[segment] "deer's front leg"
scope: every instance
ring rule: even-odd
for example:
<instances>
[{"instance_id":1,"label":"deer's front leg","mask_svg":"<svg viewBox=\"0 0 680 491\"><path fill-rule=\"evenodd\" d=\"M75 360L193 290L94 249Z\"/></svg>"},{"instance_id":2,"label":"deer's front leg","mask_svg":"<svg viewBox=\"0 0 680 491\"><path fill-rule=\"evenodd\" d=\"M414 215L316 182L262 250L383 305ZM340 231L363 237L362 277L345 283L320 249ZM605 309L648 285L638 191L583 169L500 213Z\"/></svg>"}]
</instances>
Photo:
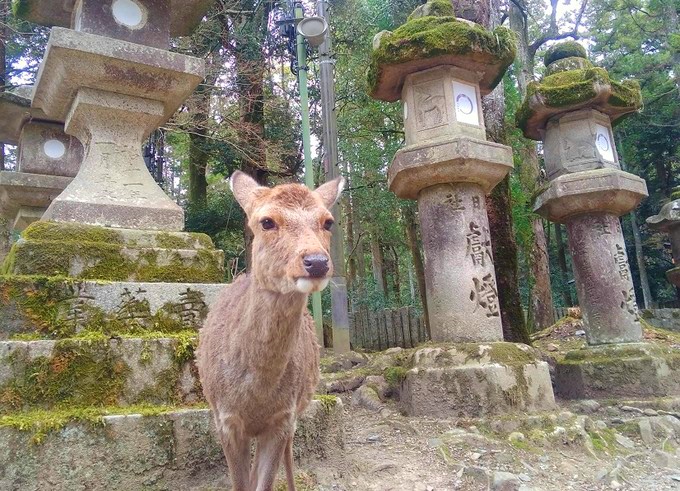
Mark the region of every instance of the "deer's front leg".
<instances>
[{"instance_id":1,"label":"deer's front leg","mask_svg":"<svg viewBox=\"0 0 680 491\"><path fill-rule=\"evenodd\" d=\"M282 457L294 434L294 425L292 421L285 421L281 427L274 428L258 437L255 459L251 477L251 486L254 491L272 491ZM288 490L294 491L294 488Z\"/></svg>"},{"instance_id":2,"label":"deer's front leg","mask_svg":"<svg viewBox=\"0 0 680 491\"><path fill-rule=\"evenodd\" d=\"M217 428L224 454L227 461L228 469L232 484L232 491L251 491L249 483L251 452L251 439L245 436L242 425L237 421L229 417L222 417L217 422Z\"/></svg>"}]
</instances>

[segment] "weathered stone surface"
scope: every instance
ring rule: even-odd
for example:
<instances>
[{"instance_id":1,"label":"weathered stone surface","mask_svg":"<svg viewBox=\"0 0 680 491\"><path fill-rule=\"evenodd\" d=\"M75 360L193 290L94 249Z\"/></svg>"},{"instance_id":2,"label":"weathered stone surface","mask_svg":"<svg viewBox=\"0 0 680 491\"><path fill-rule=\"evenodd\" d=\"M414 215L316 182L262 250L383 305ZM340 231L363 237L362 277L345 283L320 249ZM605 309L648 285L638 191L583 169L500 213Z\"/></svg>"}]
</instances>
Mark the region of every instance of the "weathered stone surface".
<instances>
[{"instance_id":1,"label":"weathered stone surface","mask_svg":"<svg viewBox=\"0 0 680 491\"><path fill-rule=\"evenodd\" d=\"M152 130L167 120L203 77L203 61L192 57L95 35L54 27L37 77L33 105L41 108L50 116L64 120L67 133L78 137L85 147L85 157L79 173L61 195L52 202L45 215L46 219L63 222L74 222L117 227L156 230L181 230L184 226L182 209L160 189L146 169L141 153L141 143Z\"/></svg>"},{"instance_id":2,"label":"weathered stone surface","mask_svg":"<svg viewBox=\"0 0 680 491\"><path fill-rule=\"evenodd\" d=\"M672 309L645 309L641 311L641 317L650 324L655 327L680 332L680 309ZM680 271L679 267L674 269Z\"/></svg>"},{"instance_id":3,"label":"weathered stone surface","mask_svg":"<svg viewBox=\"0 0 680 491\"><path fill-rule=\"evenodd\" d=\"M11 409L48 408L59 405L76 406L125 405L147 403L190 403L204 400L192 354L194 349L184 344L191 341L177 338L137 339L103 339L85 340L72 339L62 340L0 341L0 407L7 411Z\"/></svg>"},{"instance_id":4,"label":"weathered stone surface","mask_svg":"<svg viewBox=\"0 0 680 491\"><path fill-rule=\"evenodd\" d=\"M456 137L448 140L416 144L402 148L396 154L388 172L388 181L390 190L400 197L406 199L416 199L421 190L438 184L461 183L470 183L479 185L484 194L488 194L507 174L512 168L512 151L509 147L492 142L464 137Z\"/></svg>"},{"instance_id":5,"label":"weathered stone surface","mask_svg":"<svg viewBox=\"0 0 680 491\"><path fill-rule=\"evenodd\" d=\"M20 277L6 276L0 279L0 292L4 300L0 305L0 315L3 319L0 329L0 339L6 339L18 335L37 335L52 338L71 337L83 332L94 332L110 336L116 336L140 331L173 332L199 329L212 304L226 285L219 284L100 282L84 281L60 278Z\"/></svg>"},{"instance_id":6,"label":"weathered stone surface","mask_svg":"<svg viewBox=\"0 0 680 491\"><path fill-rule=\"evenodd\" d=\"M554 408L555 403L547 364L539 360L534 350L526 345L508 343L470 344L453 345L448 347L422 348L414 354L413 367L406 372L400 395L403 406L408 415L442 417L467 416L478 417L485 414L498 414L510 411L536 411Z\"/></svg>"},{"instance_id":7,"label":"weathered stone surface","mask_svg":"<svg viewBox=\"0 0 680 491\"><path fill-rule=\"evenodd\" d=\"M548 187L536 200L534 210L550 221L561 223L565 223L573 216L581 214L596 212L609 213L620 216L634 209L648 194L645 181L637 176L615 169L597 169L562 175L549 183Z\"/></svg>"},{"instance_id":8,"label":"weathered stone surface","mask_svg":"<svg viewBox=\"0 0 680 491\"><path fill-rule=\"evenodd\" d=\"M13 222L21 208L27 207L40 209L44 211L49 205L68 185L72 181L72 177L46 175L42 174L33 174L22 172L0 171L0 215Z\"/></svg>"},{"instance_id":9,"label":"weathered stone surface","mask_svg":"<svg viewBox=\"0 0 680 491\"><path fill-rule=\"evenodd\" d=\"M680 261L680 200L676 199L664 205L658 214L650 217L646 221L650 229L652 229L667 233L670 237L671 241L672 255L676 262ZM676 267L667 271L666 275L669 282L676 286L680 286L680 269Z\"/></svg>"},{"instance_id":10,"label":"weathered stone surface","mask_svg":"<svg viewBox=\"0 0 680 491\"><path fill-rule=\"evenodd\" d=\"M666 351L656 346L643 343L618 344L620 345L594 346L568 352L563 360L557 363L555 373L555 391L558 396L568 399L605 399L615 397L656 397L680 394L680 354L676 351Z\"/></svg>"},{"instance_id":11,"label":"weathered stone surface","mask_svg":"<svg viewBox=\"0 0 680 491\"><path fill-rule=\"evenodd\" d=\"M544 137L545 155L545 161L547 177L551 180L562 175L576 172L606 168L620 169L617 153L613 141L609 117L595 110L588 109L572 112L553 118L548 122Z\"/></svg>"},{"instance_id":12,"label":"weathered stone surface","mask_svg":"<svg viewBox=\"0 0 680 491\"><path fill-rule=\"evenodd\" d=\"M486 140L477 74L451 66L444 65L411 74L406 77L402 91L401 98L404 109L404 128L406 136L406 146L432 140L448 139L465 136L478 140Z\"/></svg>"},{"instance_id":13,"label":"weathered stone surface","mask_svg":"<svg viewBox=\"0 0 680 491\"><path fill-rule=\"evenodd\" d=\"M39 122L31 122L24 125L21 134L17 170L20 172L70 177L74 177L80 168L83 157L83 148L80 142L74 137L65 134L63 124Z\"/></svg>"},{"instance_id":14,"label":"weathered stone surface","mask_svg":"<svg viewBox=\"0 0 680 491\"><path fill-rule=\"evenodd\" d=\"M173 411L153 416L129 415L112 415L103 417L100 424L73 422L59 430L49 433L40 444L33 444L31 432L0 426L0 488L39 491L47 489L82 489L107 491L114 489L207 489L226 488L228 479L225 461L214 428L213 419L208 409L188 409ZM294 456L299 465L326 458L341 450L343 446L342 403L333 397L334 404L315 400L299 421L294 443Z\"/></svg>"},{"instance_id":15,"label":"weathered stone surface","mask_svg":"<svg viewBox=\"0 0 680 491\"><path fill-rule=\"evenodd\" d=\"M480 90L483 95L489 93L501 79L507 68L513 61L516 51L516 42L511 32L502 26L490 32L478 24L459 19L438 9L430 9L431 16L411 16L408 21L393 32L383 32L374 47L371 57L368 78L371 97L391 102L399 99L404 80L407 75L441 65L452 65L480 75Z\"/></svg>"},{"instance_id":16,"label":"weathered stone surface","mask_svg":"<svg viewBox=\"0 0 680 491\"><path fill-rule=\"evenodd\" d=\"M169 31L171 36L180 36L189 35L199 23L214 0L171 0L167 2L156 0L133 0L136 4L147 10L147 17L157 14L157 10L162 8L170 10L165 15L164 21L169 23ZM72 27L78 30L77 20L79 16L73 14L79 0L67 0L56 2L49 0L14 0L14 11L17 16L37 24L48 26ZM112 37L133 36L133 29L120 30L106 33ZM111 16L111 5L105 5L100 17ZM102 2L94 0L82 0L87 7L91 4L98 5ZM134 42L140 42L140 40L129 39Z\"/></svg>"},{"instance_id":17,"label":"weathered stone surface","mask_svg":"<svg viewBox=\"0 0 680 491\"><path fill-rule=\"evenodd\" d=\"M21 129L25 122L30 118L31 112L30 107L31 101L28 99L12 93L13 92L1 92L0 95L0 130L0 141L7 144L14 145L18 145Z\"/></svg>"},{"instance_id":18,"label":"weathered stone surface","mask_svg":"<svg viewBox=\"0 0 680 491\"><path fill-rule=\"evenodd\" d=\"M624 239L619 220L615 215L604 213L593 213L574 217L567 222L568 242L573 264L574 276L588 344L593 345L615 343L638 342L642 340L642 331L632 278Z\"/></svg>"},{"instance_id":19,"label":"weathered stone surface","mask_svg":"<svg viewBox=\"0 0 680 491\"><path fill-rule=\"evenodd\" d=\"M499 341L503 340L500 311L484 192L478 185L462 183L430 186L419 193L418 205L425 256L425 276L427 292L427 304L432 340L436 342Z\"/></svg>"}]
</instances>

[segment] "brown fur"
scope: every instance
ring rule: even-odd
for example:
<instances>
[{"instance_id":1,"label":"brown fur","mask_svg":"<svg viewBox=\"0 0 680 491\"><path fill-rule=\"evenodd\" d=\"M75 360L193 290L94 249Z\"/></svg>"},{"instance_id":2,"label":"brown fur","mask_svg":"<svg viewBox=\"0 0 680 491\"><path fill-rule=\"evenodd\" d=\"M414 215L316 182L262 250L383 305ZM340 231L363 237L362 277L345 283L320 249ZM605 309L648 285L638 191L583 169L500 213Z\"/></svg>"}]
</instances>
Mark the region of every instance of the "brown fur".
<instances>
[{"instance_id":1,"label":"brown fur","mask_svg":"<svg viewBox=\"0 0 680 491\"><path fill-rule=\"evenodd\" d=\"M252 272L239 277L226 288L213 306L201 332L197 356L199 373L204 393L213 413L235 491L271 491L283 455L289 490L294 490L292 463L292 443L296 419L309 404L319 379L319 352L313 320L307 311L308 293L299 291L298 280L307 276L301 260L306 254L328 253L331 234L322 227L330 215L328 211L341 189L341 181L331 181L313 192L300 185L283 185L271 189L260 187L241 172L232 176L232 190L247 213L249 226L254 231ZM261 223L262 218L271 218L276 224L276 230L264 230ZM257 449L251 470L250 448L251 439L257 439ZM317 288L323 280L313 280ZM332 267L326 276L332 275Z\"/></svg>"}]
</instances>

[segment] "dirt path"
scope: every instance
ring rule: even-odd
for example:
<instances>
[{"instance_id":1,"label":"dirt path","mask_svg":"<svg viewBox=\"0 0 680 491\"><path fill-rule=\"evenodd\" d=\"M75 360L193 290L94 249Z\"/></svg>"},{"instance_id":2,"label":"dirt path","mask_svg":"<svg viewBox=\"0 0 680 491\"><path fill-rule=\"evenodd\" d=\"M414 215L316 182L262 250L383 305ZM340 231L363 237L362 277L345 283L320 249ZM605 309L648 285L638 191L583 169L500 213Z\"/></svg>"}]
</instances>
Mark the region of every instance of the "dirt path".
<instances>
[{"instance_id":1,"label":"dirt path","mask_svg":"<svg viewBox=\"0 0 680 491\"><path fill-rule=\"evenodd\" d=\"M333 490L427 491L464 490L610 490L680 490L680 453L676 448L680 434L667 419L680 420L653 409L654 401L643 401L633 408L620 404L595 408L595 404L565 405L554 411L536 416L522 415L481 420L439 420L403 417L392 402L388 402L383 410L373 411L352 405L351 394L344 398L346 415L346 442L344 456L333 458L319 467L309 469L319 484L310 489ZM639 429L648 425L639 421L651 422L653 442L647 434L648 444L643 443Z\"/></svg>"}]
</instances>

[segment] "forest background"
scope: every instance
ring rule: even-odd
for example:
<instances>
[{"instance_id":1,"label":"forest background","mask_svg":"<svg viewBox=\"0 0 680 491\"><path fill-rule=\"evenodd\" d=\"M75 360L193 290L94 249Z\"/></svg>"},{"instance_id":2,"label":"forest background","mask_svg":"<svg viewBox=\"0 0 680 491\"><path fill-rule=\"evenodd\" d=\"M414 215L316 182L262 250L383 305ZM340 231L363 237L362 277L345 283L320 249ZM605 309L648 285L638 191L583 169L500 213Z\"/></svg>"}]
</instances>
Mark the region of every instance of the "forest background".
<instances>
[{"instance_id":1,"label":"forest background","mask_svg":"<svg viewBox=\"0 0 680 491\"><path fill-rule=\"evenodd\" d=\"M622 221L639 307L678 306L678 293L663 275L672 263L668 236L651 232L644 222L671 198L680 162L680 0L453 0L458 9L481 3L491 10L491 25L505 25L517 33L520 53L498 89L485 100L485 116L489 138L513 146L515 170L489 197L491 231L506 340L526 341L528 333L554 323L554 307L573 306L577 301L564 226L548 223L532 212L533 201L543 182L541 145L522 137L513 117L529 81L541 78L543 53L558 40L574 39L587 48L590 59L618 79L636 78L641 83L644 105L641 111L625 119L613 130L623 168L646 179L650 196ZM263 0L219 0L193 36L174 40L172 50L206 59L207 77L167 125L152 134L144 148L148 168L164 190L186 209L186 230L207 232L226 255L226 282L246 268L249 237L242 212L229 191L225 179L236 169L243 170L265 185L302 180L304 167L294 45L279 22L292 16L291 3ZM390 308L411 305L422 308L424 297L423 259L415 203L398 199L386 188L387 167L404 140L401 104L376 102L367 95L366 74L373 36L382 29L393 30L422 2L417 0L332 0L329 4L334 50L340 168L349 183L341 204L350 310ZM50 31L13 17L10 0L0 1L0 91L34 82ZM318 52L308 49L308 66L315 182L324 182ZM0 145L0 165L3 170L14 169L16 148ZM330 298L326 290L323 299L325 323L330 324ZM306 15L314 15L314 3L304 2Z\"/></svg>"}]
</instances>

